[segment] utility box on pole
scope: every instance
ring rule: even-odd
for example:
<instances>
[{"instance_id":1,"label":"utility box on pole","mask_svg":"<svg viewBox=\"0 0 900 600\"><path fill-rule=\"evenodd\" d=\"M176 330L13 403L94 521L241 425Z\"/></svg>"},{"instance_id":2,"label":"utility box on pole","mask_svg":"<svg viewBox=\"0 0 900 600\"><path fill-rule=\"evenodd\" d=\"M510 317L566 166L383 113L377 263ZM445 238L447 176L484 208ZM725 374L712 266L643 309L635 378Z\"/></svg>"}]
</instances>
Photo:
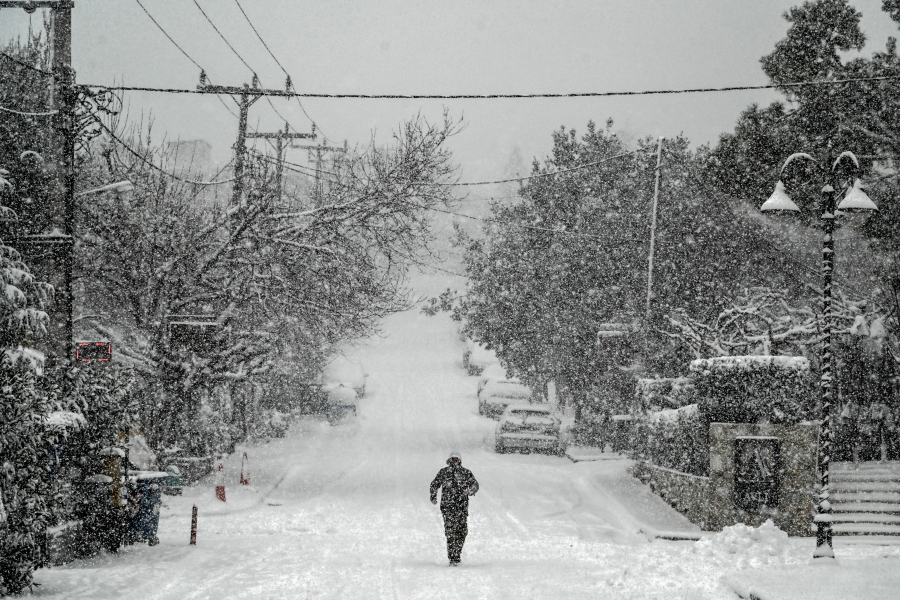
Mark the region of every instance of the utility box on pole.
<instances>
[{"instance_id":1,"label":"utility box on pole","mask_svg":"<svg viewBox=\"0 0 900 600\"><path fill-rule=\"evenodd\" d=\"M180 353L185 352L195 352L200 354L218 349L222 343L216 338L221 326L213 316L205 315L170 315L168 324L171 347Z\"/></svg>"}]
</instances>

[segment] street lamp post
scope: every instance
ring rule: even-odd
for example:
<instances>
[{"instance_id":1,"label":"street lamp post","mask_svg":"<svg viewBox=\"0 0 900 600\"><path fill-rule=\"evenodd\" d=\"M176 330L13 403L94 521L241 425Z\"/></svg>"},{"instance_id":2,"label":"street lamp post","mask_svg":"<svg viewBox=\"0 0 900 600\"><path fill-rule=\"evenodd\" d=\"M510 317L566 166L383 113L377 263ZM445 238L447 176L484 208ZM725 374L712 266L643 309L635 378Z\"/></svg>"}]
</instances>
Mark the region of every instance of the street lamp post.
<instances>
[{"instance_id":1,"label":"street lamp post","mask_svg":"<svg viewBox=\"0 0 900 600\"><path fill-rule=\"evenodd\" d=\"M836 190L833 184L837 182L836 169L843 159L850 159L859 172L859 162L855 155L850 151L841 153L828 170L823 172L826 181L821 191L822 197L821 203L823 228L822 265L823 289L823 341L820 383L822 411L822 423L817 450L818 466L821 477L821 489L818 499L815 518L817 537L814 558L833 558L831 506L829 494L829 468L834 438L832 419L833 389L833 378L832 331L833 327L832 294L834 259L834 242L833 237L836 214L841 212L878 210L876 206L862 189L860 179L856 179L843 200L835 207ZM781 180L779 180L773 193L759 209L763 212L799 212L799 208L788 196ZM781 169L781 175L793 160L803 159L818 163L813 157L805 153L796 153L788 157Z\"/></svg>"}]
</instances>

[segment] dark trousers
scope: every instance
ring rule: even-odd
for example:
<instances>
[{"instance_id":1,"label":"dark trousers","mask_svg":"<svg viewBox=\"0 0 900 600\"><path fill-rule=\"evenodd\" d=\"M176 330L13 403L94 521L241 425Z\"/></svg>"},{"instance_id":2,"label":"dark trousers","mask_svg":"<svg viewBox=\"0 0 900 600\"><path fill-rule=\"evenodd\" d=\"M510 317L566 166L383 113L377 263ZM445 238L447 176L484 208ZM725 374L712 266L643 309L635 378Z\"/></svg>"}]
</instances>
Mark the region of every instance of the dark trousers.
<instances>
[{"instance_id":1,"label":"dark trousers","mask_svg":"<svg viewBox=\"0 0 900 600\"><path fill-rule=\"evenodd\" d=\"M445 534L447 541L447 549L448 559L452 562L459 562L461 553L467 534L467 514L464 512L442 512L444 522Z\"/></svg>"}]
</instances>

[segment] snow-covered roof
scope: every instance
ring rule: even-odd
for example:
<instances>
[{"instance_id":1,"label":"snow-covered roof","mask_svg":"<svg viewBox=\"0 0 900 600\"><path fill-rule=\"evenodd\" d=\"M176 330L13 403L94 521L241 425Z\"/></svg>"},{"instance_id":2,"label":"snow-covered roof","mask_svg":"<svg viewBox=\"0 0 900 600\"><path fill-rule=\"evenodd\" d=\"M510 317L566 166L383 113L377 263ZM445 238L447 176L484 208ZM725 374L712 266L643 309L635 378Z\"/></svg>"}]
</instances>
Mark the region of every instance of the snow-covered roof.
<instances>
[{"instance_id":1,"label":"snow-covered roof","mask_svg":"<svg viewBox=\"0 0 900 600\"><path fill-rule=\"evenodd\" d=\"M698 413L698 404L690 404L683 407L675 409L667 409L651 412L648 415L648 420L655 423L662 421L675 421L679 415L689 416Z\"/></svg>"},{"instance_id":2,"label":"snow-covered roof","mask_svg":"<svg viewBox=\"0 0 900 600\"><path fill-rule=\"evenodd\" d=\"M810 367L809 361L806 357L788 356L776 356L750 355L748 356L727 356L704 359L696 359L690 362L689 369L693 372L701 372L709 370L754 370L765 367L772 367L787 370L809 371Z\"/></svg>"}]
</instances>

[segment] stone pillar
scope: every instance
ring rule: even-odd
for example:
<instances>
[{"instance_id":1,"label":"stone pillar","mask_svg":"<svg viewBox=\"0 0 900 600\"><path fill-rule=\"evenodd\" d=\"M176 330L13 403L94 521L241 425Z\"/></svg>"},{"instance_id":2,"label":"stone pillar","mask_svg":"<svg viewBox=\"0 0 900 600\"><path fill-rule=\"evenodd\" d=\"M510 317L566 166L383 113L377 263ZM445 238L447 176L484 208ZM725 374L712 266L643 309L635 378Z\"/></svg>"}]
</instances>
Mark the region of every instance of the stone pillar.
<instances>
[{"instance_id":1,"label":"stone pillar","mask_svg":"<svg viewBox=\"0 0 900 600\"><path fill-rule=\"evenodd\" d=\"M808 423L791 426L762 424L712 423L710 427L710 480L708 512L705 525L707 529L716 530L737 523L757 526L770 518L780 528L792 536L808 536L813 534L812 527L814 512L816 473L816 449L818 428L816 424ZM771 438L776 438L780 449L780 470L777 474L780 481L780 488L775 506L763 505L753 508L742 508L735 499L735 451L737 438Z\"/></svg>"}]
</instances>

